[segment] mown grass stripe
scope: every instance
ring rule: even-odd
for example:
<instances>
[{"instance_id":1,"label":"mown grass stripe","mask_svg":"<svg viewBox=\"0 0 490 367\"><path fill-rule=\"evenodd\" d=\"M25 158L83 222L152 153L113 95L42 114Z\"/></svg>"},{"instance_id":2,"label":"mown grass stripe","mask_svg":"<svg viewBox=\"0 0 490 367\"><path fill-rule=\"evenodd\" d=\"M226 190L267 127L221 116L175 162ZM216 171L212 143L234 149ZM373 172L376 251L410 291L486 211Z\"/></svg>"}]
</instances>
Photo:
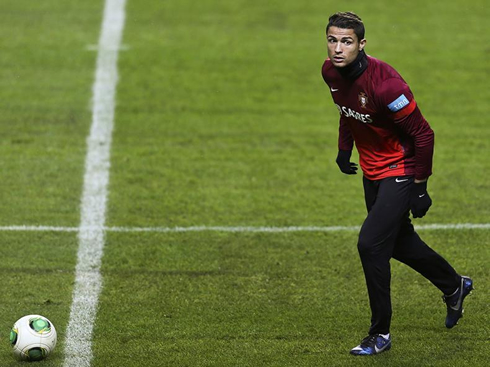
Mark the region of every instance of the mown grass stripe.
<instances>
[{"instance_id":1,"label":"mown grass stripe","mask_svg":"<svg viewBox=\"0 0 490 367\"><path fill-rule=\"evenodd\" d=\"M130 233L139 232L161 232L165 233L192 232L244 232L271 233L294 232L340 232L357 231L361 228L358 226L293 226L283 227L261 226L256 227L252 226L201 226L179 227L83 227L67 227L45 226L38 226L19 225L15 226L0 226L0 231L37 231L41 232L45 231L56 232L75 232L99 230L106 232L126 232ZM464 223L446 224L434 223L436 224L416 225L416 230L455 230L478 229L490 229L490 223Z\"/></svg>"},{"instance_id":2,"label":"mown grass stripe","mask_svg":"<svg viewBox=\"0 0 490 367\"><path fill-rule=\"evenodd\" d=\"M110 152L114 120L115 98L117 79L117 67L118 51L120 47L125 18L125 0L106 0L105 5L97 58L97 62L93 92L92 123L90 132L87 142L87 153L85 163L84 185L81 201L81 221L78 233L79 245L74 289L69 321L66 334L64 367L89 367L92 359L92 334L99 296L102 286L100 267L105 238L105 225L107 190L109 180Z\"/></svg>"}]
</instances>

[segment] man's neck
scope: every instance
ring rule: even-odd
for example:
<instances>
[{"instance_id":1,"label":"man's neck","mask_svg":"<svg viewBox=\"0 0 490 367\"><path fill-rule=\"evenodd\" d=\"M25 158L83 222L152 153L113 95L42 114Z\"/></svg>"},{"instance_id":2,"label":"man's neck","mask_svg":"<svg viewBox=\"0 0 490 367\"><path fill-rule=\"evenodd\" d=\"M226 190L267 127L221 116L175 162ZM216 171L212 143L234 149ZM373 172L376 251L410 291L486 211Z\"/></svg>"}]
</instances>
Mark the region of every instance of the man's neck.
<instances>
[{"instance_id":1,"label":"man's neck","mask_svg":"<svg viewBox=\"0 0 490 367\"><path fill-rule=\"evenodd\" d=\"M363 49L358 55L354 61L348 65L342 68L337 68L337 69L343 78L351 80L356 80L366 69L368 65L368 61L367 56Z\"/></svg>"}]
</instances>

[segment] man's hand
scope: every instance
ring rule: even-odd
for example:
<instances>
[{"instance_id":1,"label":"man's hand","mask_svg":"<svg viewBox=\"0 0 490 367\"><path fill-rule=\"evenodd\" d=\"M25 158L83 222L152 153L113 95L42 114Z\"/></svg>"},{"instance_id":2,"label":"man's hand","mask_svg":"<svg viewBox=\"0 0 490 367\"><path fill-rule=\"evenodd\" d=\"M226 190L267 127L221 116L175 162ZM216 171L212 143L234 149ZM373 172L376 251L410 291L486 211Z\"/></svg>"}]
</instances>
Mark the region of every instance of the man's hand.
<instances>
[{"instance_id":1,"label":"man's hand","mask_svg":"<svg viewBox=\"0 0 490 367\"><path fill-rule=\"evenodd\" d=\"M418 181L416 179L412 186L410 196L410 208L414 218L422 218L427 212L432 204L432 201L427 191L427 180L423 181Z\"/></svg>"},{"instance_id":2,"label":"man's hand","mask_svg":"<svg viewBox=\"0 0 490 367\"><path fill-rule=\"evenodd\" d=\"M349 151L339 150L338 155L336 161L341 171L346 174L357 174L357 172L358 168L356 163L350 162L350 158L353 151Z\"/></svg>"}]
</instances>

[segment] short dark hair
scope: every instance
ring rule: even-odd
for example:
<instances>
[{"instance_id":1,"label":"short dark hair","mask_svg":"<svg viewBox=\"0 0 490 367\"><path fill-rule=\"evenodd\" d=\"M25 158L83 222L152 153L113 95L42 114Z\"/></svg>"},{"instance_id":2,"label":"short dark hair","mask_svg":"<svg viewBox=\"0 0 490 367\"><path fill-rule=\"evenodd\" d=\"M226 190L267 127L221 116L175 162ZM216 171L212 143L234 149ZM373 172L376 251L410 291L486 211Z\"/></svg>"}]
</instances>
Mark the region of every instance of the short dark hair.
<instances>
[{"instance_id":1,"label":"short dark hair","mask_svg":"<svg viewBox=\"0 0 490 367\"><path fill-rule=\"evenodd\" d=\"M355 34L358 38L358 42L364 39L365 34L365 30L363 22L359 16L352 12L338 12L330 16L328 26L327 24L326 32L328 33L329 28L332 26L345 29L353 29Z\"/></svg>"}]
</instances>

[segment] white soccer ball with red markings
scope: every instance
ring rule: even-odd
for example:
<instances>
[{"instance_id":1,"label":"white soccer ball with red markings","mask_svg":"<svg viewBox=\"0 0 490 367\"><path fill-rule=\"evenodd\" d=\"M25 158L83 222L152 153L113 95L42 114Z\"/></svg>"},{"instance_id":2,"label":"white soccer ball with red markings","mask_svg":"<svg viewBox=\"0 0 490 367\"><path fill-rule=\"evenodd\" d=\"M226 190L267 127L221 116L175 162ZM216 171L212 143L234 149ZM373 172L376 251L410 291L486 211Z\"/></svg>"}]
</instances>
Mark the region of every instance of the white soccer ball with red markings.
<instances>
[{"instance_id":1,"label":"white soccer ball with red markings","mask_svg":"<svg viewBox=\"0 0 490 367\"><path fill-rule=\"evenodd\" d=\"M12 328L10 334L10 341L15 355L21 360L34 361L39 361L44 359L52 352L56 345L57 339L57 334L54 325L45 317L38 315L28 315L19 319Z\"/></svg>"}]
</instances>

